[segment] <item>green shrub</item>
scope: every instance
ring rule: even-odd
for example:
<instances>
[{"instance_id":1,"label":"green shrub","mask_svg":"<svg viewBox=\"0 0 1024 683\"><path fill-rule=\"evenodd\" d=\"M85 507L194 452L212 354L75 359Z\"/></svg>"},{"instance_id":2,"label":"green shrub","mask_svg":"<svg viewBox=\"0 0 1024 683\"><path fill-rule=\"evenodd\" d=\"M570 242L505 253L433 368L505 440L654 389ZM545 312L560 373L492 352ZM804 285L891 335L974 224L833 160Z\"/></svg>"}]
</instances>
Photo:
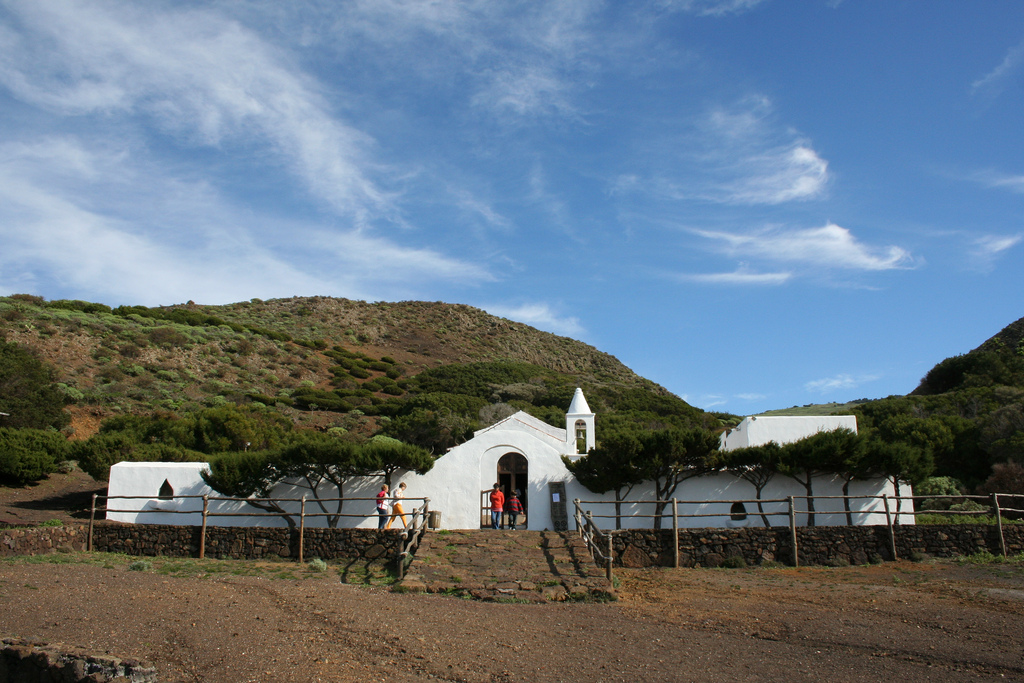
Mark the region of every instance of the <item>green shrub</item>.
<instances>
[{"instance_id":1,"label":"green shrub","mask_svg":"<svg viewBox=\"0 0 1024 683\"><path fill-rule=\"evenodd\" d=\"M50 427L60 429L70 422L70 417L63 409L70 398L55 385L53 369L34 357L29 350L17 344L0 341L0 385L3 389L0 395L0 411L10 414L4 420L4 427L43 429Z\"/></svg>"},{"instance_id":2,"label":"green shrub","mask_svg":"<svg viewBox=\"0 0 1024 683\"><path fill-rule=\"evenodd\" d=\"M83 392L76 388L63 383L59 383L55 385L72 401L79 402L83 400L85 396Z\"/></svg>"},{"instance_id":3,"label":"green shrub","mask_svg":"<svg viewBox=\"0 0 1024 683\"><path fill-rule=\"evenodd\" d=\"M108 306L100 303L94 303L78 300L54 300L45 304L48 308L69 310L87 313L111 313L112 309Z\"/></svg>"},{"instance_id":4,"label":"green shrub","mask_svg":"<svg viewBox=\"0 0 1024 683\"><path fill-rule=\"evenodd\" d=\"M0 428L0 484L17 486L21 486L39 481L56 471L58 462L64 461L68 450L68 442L59 432L29 429Z\"/></svg>"},{"instance_id":5,"label":"green shrub","mask_svg":"<svg viewBox=\"0 0 1024 683\"><path fill-rule=\"evenodd\" d=\"M739 568L744 568L748 566L748 563L745 557L741 555L732 555L727 557L721 562L720 567L725 568L730 568L734 569Z\"/></svg>"},{"instance_id":6,"label":"green shrub","mask_svg":"<svg viewBox=\"0 0 1024 683\"><path fill-rule=\"evenodd\" d=\"M319 558L313 558L308 564L309 570L315 572L320 573L328 571L328 566L326 562Z\"/></svg>"},{"instance_id":7,"label":"green shrub","mask_svg":"<svg viewBox=\"0 0 1024 683\"><path fill-rule=\"evenodd\" d=\"M138 560L131 562L128 566L129 571L135 571L144 572L152 570L152 564L147 560Z\"/></svg>"},{"instance_id":8,"label":"green shrub","mask_svg":"<svg viewBox=\"0 0 1024 683\"><path fill-rule=\"evenodd\" d=\"M152 330L148 336L150 342L157 346L174 347L181 347L190 343L190 339L187 336L171 327L160 327Z\"/></svg>"}]
</instances>

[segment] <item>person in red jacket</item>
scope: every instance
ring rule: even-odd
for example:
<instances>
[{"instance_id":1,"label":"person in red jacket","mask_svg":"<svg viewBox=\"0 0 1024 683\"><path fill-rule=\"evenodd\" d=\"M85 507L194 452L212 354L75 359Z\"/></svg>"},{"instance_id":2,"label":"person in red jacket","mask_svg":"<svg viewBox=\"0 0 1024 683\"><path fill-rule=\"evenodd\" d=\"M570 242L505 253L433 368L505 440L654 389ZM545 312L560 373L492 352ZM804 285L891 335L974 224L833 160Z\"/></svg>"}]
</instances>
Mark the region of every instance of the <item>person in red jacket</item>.
<instances>
[{"instance_id":1,"label":"person in red jacket","mask_svg":"<svg viewBox=\"0 0 1024 683\"><path fill-rule=\"evenodd\" d=\"M504 505L504 495L500 487L500 484L496 482L490 493L491 515L493 529L499 529L501 521Z\"/></svg>"},{"instance_id":2,"label":"person in red jacket","mask_svg":"<svg viewBox=\"0 0 1024 683\"><path fill-rule=\"evenodd\" d=\"M388 519L389 509L389 497L387 484L383 484L380 491L376 496L376 508L378 516L378 529L384 529Z\"/></svg>"}]
</instances>

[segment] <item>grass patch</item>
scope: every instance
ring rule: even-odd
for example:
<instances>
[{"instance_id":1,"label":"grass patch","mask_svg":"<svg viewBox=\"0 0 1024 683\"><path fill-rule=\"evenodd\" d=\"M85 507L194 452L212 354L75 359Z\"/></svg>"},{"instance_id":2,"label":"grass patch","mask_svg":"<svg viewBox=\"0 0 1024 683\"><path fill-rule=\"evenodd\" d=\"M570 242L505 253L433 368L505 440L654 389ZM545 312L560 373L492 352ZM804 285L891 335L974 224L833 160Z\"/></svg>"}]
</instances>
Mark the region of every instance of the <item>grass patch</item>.
<instances>
[{"instance_id":1,"label":"grass patch","mask_svg":"<svg viewBox=\"0 0 1024 683\"><path fill-rule=\"evenodd\" d=\"M1003 558L1003 556L994 554L986 550L983 550L979 552L971 555L956 557L954 561L960 565L977 565L1000 564L1013 564L1017 565L1024 564L1024 552Z\"/></svg>"},{"instance_id":2,"label":"grass patch","mask_svg":"<svg viewBox=\"0 0 1024 683\"><path fill-rule=\"evenodd\" d=\"M71 552L29 556L23 555L0 557L0 564L77 564L101 566L106 569L119 569L127 564L132 571L151 571L164 576L183 578L214 579L219 577L252 576L282 580L323 579L329 568L326 562L318 559L303 565L287 560L240 560L207 558L203 559L157 556L144 558L116 553L101 553ZM383 564L363 562L362 567L355 562L339 568L338 575L343 582L366 585L392 585L396 579L395 572ZM323 569L318 568L315 562L323 563Z\"/></svg>"}]
</instances>

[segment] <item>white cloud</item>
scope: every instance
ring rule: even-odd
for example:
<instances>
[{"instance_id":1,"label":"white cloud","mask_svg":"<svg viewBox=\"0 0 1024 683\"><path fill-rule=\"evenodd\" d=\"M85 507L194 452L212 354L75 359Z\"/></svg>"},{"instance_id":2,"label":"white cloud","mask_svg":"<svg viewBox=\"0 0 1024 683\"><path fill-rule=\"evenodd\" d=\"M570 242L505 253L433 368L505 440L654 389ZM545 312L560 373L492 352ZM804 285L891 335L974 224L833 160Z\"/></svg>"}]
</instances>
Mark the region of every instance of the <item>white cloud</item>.
<instances>
[{"instance_id":1,"label":"white cloud","mask_svg":"<svg viewBox=\"0 0 1024 683\"><path fill-rule=\"evenodd\" d=\"M505 230L509 230L512 226L509 220L494 209L492 205L478 198L464 188L453 187L448 190L455 198L457 207L466 214L482 221L489 227Z\"/></svg>"},{"instance_id":2,"label":"white cloud","mask_svg":"<svg viewBox=\"0 0 1024 683\"><path fill-rule=\"evenodd\" d=\"M592 68L587 58L593 45L592 25L595 14L604 6L599 0L539 3L498 3L483 1L455 2L444 0L427 3L416 0L361 0L332 8L329 32L320 39L338 44L337 50L360 50L363 42L387 48L379 54L380 59L394 61L403 71L417 74L426 81L448 87L453 79L466 84L461 90L469 94L468 101L473 107L499 117L577 116L573 96L587 79L579 76Z\"/></svg>"},{"instance_id":3,"label":"white cloud","mask_svg":"<svg viewBox=\"0 0 1024 683\"><path fill-rule=\"evenodd\" d=\"M777 204L789 201L810 199L819 196L823 191L828 179L827 162L823 160L805 142L796 142L789 146L771 149L759 154L748 156L736 170L745 169L748 175L731 182L723 183L720 188L723 194L720 201L744 204Z\"/></svg>"},{"instance_id":4,"label":"white cloud","mask_svg":"<svg viewBox=\"0 0 1024 683\"><path fill-rule=\"evenodd\" d=\"M725 203L752 204L777 204L790 201L811 199L823 194L828 181L828 165L811 146L809 142L790 132L778 132L773 121L773 107L768 97L750 96L730 107L718 107L709 112L698 125L709 146L705 154L712 172L718 179L704 189L702 198ZM779 137L791 138L780 143Z\"/></svg>"},{"instance_id":5,"label":"white cloud","mask_svg":"<svg viewBox=\"0 0 1024 683\"><path fill-rule=\"evenodd\" d=\"M56 273L48 283L51 289L74 291L94 300L152 304L192 299L215 303L294 294L328 294L367 299L407 296L421 291L423 282L473 284L494 279L482 266L453 259L429 249L406 247L356 231L330 231L311 224L254 217L227 203L204 183L174 178L157 166L135 158L132 150L109 141L98 141L99 152L69 136L0 146L0 270L5 288L40 289L44 277L30 273Z\"/></svg>"},{"instance_id":6,"label":"white cloud","mask_svg":"<svg viewBox=\"0 0 1024 683\"><path fill-rule=\"evenodd\" d=\"M973 267L984 273L993 269L995 260L1008 250L1014 247L1024 239L1024 234L1014 235L987 235L975 238L972 247L968 253Z\"/></svg>"},{"instance_id":7,"label":"white cloud","mask_svg":"<svg viewBox=\"0 0 1024 683\"><path fill-rule=\"evenodd\" d=\"M764 0L662 0L663 6L673 10L686 12L704 16L722 16L732 14L739 14L751 10Z\"/></svg>"},{"instance_id":8,"label":"white cloud","mask_svg":"<svg viewBox=\"0 0 1024 683\"><path fill-rule=\"evenodd\" d=\"M716 107L693 120L693 132L674 136L660 130L650 133L656 144L646 146L641 164L655 164L650 174L629 173L620 176L612 183L615 192L643 191L669 200L700 201L734 205L773 205L819 198L825 193L829 182L828 164L805 138L775 123L771 101L761 96L750 96L729 107Z\"/></svg>"},{"instance_id":9,"label":"white cloud","mask_svg":"<svg viewBox=\"0 0 1024 683\"><path fill-rule=\"evenodd\" d=\"M767 399L768 397L767 395L754 393L744 393L742 394L737 394L735 397L745 401L759 401Z\"/></svg>"},{"instance_id":10,"label":"white cloud","mask_svg":"<svg viewBox=\"0 0 1024 683\"><path fill-rule=\"evenodd\" d=\"M975 241L978 255L984 255L993 256L1002 252L1020 243L1024 236L1018 235L1002 236L990 235L979 238Z\"/></svg>"},{"instance_id":11,"label":"white cloud","mask_svg":"<svg viewBox=\"0 0 1024 683\"><path fill-rule=\"evenodd\" d=\"M731 255L766 258L773 261L811 264L816 266L875 271L910 267L913 263L909 252L897 246L871 247L859 242L848 229L830 223L820 228L784 230L780 229L768 229L746 233L733 233L717 231L693 231L699 235L717 242L721 250Z\"/></svg>"},{"instance_id":12,"label":"white cloud","mask_svg":"<svg viewBox=\"0 0 1024 683\"><path fill-rule=\"evenodd\" d=\"M487 306L488 313L527 324L554 333L565 336L580 337L585 331L578 318L574 317L562 317L555 313L547 303L531 303L515 307L500 306Z\"/></svg>"},{"instance_id":13,"label":"white cloud","mask_svg":"<svg viewBox=\"0 0 1024 683\"><path fill-rule=\"evenodd\" d=\"M984 171L971 174L970 179L987 187L995 189L1006 189L1016 193L1024 193L1024 175L1009 175L992 171Z\"/></svg>"},{"instance_id":14,"label":"white cloud","mask_svg":"<svg viewBox=\"0 0 1024 683\"><path fill-rule=\"evenodd\" d=\"M708 394L699 398L695 403L691 403L687 397L683 397L683 399L692 405L700 406L705 410L724 405L728 403L727 399L723 396Z\"/></svg>"},{"instance_id":15,"label":"white cloud","mask_svg":"<svg viewBox=\"0 0 1024 683\"><path fill-rule=\"evenodd\" d=\"M752 271L744 265L734 271L725 273L691 274L677 274L676 279L707 284L773 286L783 284L791 279L793 273L787 272L767 272L761 273Z\"/></svg>"},{"instance_id":16,"label":"white cloud","mask_svg":"<svg viewBox=\"0 0 1024 683\"><path fill-rule=\"evenodd\" d=\"M248 145L255 140L274 152L282 164L301 178L310 192L329 203L338 212L361 222L391 212L390 199L370 177L367 151L373 140L330 115L315 85L292 65L288 58L251 31L213 12L202 10L159 11L143 5L112 3L96 4L15 2L10 5L23 32L6 31L14 39L0 42L0 79L18 99L63 114L114 117L144 112L164 130L186 144L219 148L225 145Z\"/></svg>"},{"instance_id":17,"label":"white cloud","mask_svg":"<svg viewBox=\"0 0 1024 683\"><path fill-rule=\"evenodd\" d=\"M990 96L997 96L1004 90L1007 81L1012 79L1020 70L1021 66L1024 62L1024 41L1009 49L1002 62L988 73L974 81L971 85L972 91L976 93L984 93Z\"/></svg>"},{"instance_id":18,"label":"white cloud","mask_svg":"<svg viewBox=\"0 0 1024 683\"><path fill-rule=\"evenodd\" d=\"M852 389L881 378L876 375L866 375L854 376L847 374L841 374L836 376L808 382L803 387L808 391L824 394L833 391Z\"/></svg>"}]
</instances>

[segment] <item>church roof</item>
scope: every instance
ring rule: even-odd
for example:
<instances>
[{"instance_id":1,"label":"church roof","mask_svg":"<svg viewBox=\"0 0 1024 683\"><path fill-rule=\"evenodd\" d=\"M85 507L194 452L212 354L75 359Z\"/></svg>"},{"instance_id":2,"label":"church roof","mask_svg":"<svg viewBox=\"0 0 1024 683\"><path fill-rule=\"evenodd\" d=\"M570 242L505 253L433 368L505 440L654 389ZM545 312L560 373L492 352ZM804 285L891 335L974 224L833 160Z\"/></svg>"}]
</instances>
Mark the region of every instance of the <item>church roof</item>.
<instances>
[{"instance_id":1,"label":"church roof","mask_svg":"<svg viewBox=\"0 0 1024 683\"><path fill-rule=\"evenodd\" d=\"M591 415L593 414L585 398L581 388L576 388L575 392L566 415Z\"/></svg>"},{"instance_id":2,"label":"church roof","mask_svg":"<svg viewBox=\"0 0 1024 683\"><path fill-rule=\"evenodd\" d=\"M539 432L548 438L560 443L566 441L566 434L565 430L551 425L523 411L518 412L490 426L474 432L474 438L484 433L494 430L511 430L531 432Z\"/></svg>"}]
</instances>

